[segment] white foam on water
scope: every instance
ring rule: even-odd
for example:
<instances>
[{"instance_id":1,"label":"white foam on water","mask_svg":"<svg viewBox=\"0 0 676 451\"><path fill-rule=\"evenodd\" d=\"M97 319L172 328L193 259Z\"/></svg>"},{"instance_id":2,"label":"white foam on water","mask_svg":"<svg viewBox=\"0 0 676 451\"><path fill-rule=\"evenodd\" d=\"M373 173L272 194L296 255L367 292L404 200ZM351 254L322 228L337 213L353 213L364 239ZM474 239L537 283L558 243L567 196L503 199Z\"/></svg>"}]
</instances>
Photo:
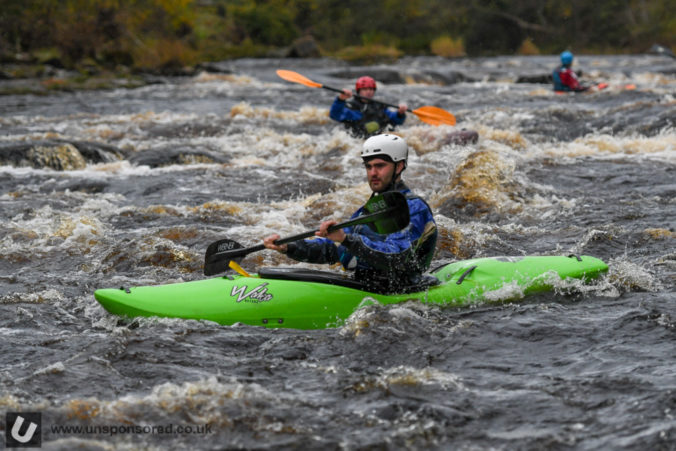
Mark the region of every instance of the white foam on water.
<instances>
[{"instance_id":1,"label":"white foam on water","mask_svg":"<svg viewBox=\"0 0 676 451\"><path fill-rule=\"evenodd\" d=\"M517 281L513 281L502 284L498 289L485 291L480 295L488 302L494 302L520 299L525 296L524 291L524 287L520 285Z\"/></svg>"},{"instance_id":2,"label":"white foam on water","mask_svg":"<svg viewBox=\"0 0 676 451\"><path fill-rule=\"evenodd\" d=\"M668 127L663 129L656 136L622 136L599 133L590 134L570 142L542 144L537 150L533 149L536 153L533 157L540 157L544 156L569 159L587 156L602 159L614 159L621 157L630 160L637 160L648 159L673 164L676 160L676 130Z\"/></svg>"},{"instance_id":3,"label":"white foam on water","mask_svg":"<svg viewBox=\"0 0 676 451\"><path fill-rule=\"evenodd\" d=\"M215 375L204 379L176 384L167 382L153 387L149 394L128 394L117 399L105 400L94 398L79 399L75 398L63 402L57 409L66 415L75 415L79 418L114 424L138 424L138 414L143 411L144 418L172 416L178 412L191 424L202 424L225 425L229 424L228 416L224 415L223 408L228 405L255 408L256 403L262 406L272 404L291 404L298 400L288 392L272 391L256 383L242 383L233 378L221 382Z\"/></svg>"},{"instance_id":4,"label":"white foam on water","mask_svg":"<svg viewBox=\"0 0 676 451\"><path fill-rule=\"evenodd\" d=\"M419 385L437 385L444 390L460 390L465 388L460 378L455 374L446 372L433 367L428 367L418 368L401 365L396 367L380 369L380 374L376 376L375 385L382 389L386 389L394 385L414 386Z\"/></svg>"},{"instance_id":5,"label":"white foam on water","mask_svg":"<svg viewBox=\"0 0 676 451\"><path fill-rule=\"evenodd\" d=\"M36 376L52 374L61 374L65 372L66 368L65 364L60 361L49 364L42 368L40 368L33 372L33 376Z\"/></svg>"},{"instance_id":6,"label":"white foam on water","mask_svg":"<svg viewBox=\"0 0 676 451\"><path fill-rule=\"evenodd\" d=\"M638 291L658 292L664 290L664 287L658 278L646 267L640 263L634 261L627 256L620 256L609 260L609 270L608 277L614 285L625 291Z\"/></svg>"},{"instance_id":7,"label":"white foam on water","mask_svg":"<svg viewBox=\"0 0 676 451\"><path fill-rule=\"evenodd\" d=\"M57 304L65 300L65 296L62 292L55 289L50 288L43 290L29 293L21 292L15 292L6 294L0 297L0 304L39 304L46 303Z\"/></svg>"}]
</instances>

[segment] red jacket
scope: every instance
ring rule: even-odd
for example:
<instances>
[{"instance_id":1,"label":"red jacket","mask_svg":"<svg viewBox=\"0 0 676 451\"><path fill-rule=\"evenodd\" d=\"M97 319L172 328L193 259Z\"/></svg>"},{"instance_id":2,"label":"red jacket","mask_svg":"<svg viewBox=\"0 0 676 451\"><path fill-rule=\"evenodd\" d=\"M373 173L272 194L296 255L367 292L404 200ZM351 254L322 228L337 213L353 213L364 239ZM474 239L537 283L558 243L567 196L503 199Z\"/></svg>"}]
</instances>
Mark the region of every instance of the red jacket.
<instances>
[{"instance_id":1,"label":"red jacket","mask_svg":"<svg viewBox=\"0 0 676 451\"><path fill-rule=\"evenodd\" d=\"M560 66L553 71L554 91L583 91L588 88L580 85L577 76L570 66Z\"/></svg>"}]
</instances>

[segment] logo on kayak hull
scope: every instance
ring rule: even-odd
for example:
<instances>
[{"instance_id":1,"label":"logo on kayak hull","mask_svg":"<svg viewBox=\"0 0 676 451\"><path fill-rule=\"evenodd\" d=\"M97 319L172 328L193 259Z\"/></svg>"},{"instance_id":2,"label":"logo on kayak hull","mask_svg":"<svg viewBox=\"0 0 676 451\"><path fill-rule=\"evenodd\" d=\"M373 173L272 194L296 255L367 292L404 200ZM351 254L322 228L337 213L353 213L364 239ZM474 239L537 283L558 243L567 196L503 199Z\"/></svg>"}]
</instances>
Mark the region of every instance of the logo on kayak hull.
<instances>
[{"instance_id":1,"label":"logo on kayak hull","mask_svg":"<svg viewBox=\"0 0 676 451\"><path fill-rule=\"evenodd\" d=\"M250 289L248 285L238 286L236 285L231 288L231 296L236 298L236 302L239 303L243 301L253 303L267 302L273 299L273 295L268 292L266 287L268 284L267 282Z\"/></svg>"}]
</instances>

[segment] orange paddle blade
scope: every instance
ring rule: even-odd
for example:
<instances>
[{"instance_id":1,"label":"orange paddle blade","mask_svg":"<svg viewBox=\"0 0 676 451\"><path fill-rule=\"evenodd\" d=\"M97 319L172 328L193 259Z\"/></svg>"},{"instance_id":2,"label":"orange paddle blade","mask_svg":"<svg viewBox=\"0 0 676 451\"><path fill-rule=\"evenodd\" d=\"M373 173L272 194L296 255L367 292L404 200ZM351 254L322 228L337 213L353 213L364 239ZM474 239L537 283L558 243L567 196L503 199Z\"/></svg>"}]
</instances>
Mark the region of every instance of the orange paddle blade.
<instances>
[{"instance_id":1,"label":"orange paddle blade","mask_svg":"<svg viewBox=\"0 0 676 451\"><path fill-rule=\"evenodd\" d=\"M418 116L420 120L431 125L456 125L456 120L454 115L447 111L437 107L431 106L424 106L417 109L410 111Z\"/></svg>"},{"instance_id":2,"label":"orange paddle blade","mask_svg":"<svg viewBox=\"0 0 676 451\"><path fill-rule=\"evenodd\" d=\"M276 72L279 77L287 81L302 84L309 87L317 88L321 88L322 84L313 81L296 72L291 71L287 70L277 70Z\"/></svg>"}]
</instances>

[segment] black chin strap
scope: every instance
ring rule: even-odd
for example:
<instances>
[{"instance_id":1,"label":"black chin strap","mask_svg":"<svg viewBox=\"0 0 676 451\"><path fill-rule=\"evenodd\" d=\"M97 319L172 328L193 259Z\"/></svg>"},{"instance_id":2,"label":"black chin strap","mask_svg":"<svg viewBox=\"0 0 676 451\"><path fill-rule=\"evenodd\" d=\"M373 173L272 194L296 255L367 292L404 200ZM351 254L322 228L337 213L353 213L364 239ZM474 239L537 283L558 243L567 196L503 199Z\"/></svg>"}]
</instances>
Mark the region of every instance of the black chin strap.
<instances>
[{"instance_id":1,"label":"black chin strap","mask_svg":"<svg viewBox=\"0 0 676 451\"><path fill-rule=\"evenodd\" d=\"M399 173L394 175L392 180L382 192L393 191L395 190L396 182L397 184L396 180L400 178L401 172Z\"/></svg>"},{"instance_id":2,"label":"black chin strap","mask_svg":"<svg viewBox=\"0 0 676 451\"><path fill-rule=\"evenodd\" d=\"M386 191L395 190L395 185L397 184L397 180L399 180L401 176L401 175L406 168L406 163L404 160L404 165L402 170L399 172L394 174L392 180L385 190L383 191ZM395 169L397 165L397 163L396 162L395 165Z\"/></svg>"}]
</instances>

